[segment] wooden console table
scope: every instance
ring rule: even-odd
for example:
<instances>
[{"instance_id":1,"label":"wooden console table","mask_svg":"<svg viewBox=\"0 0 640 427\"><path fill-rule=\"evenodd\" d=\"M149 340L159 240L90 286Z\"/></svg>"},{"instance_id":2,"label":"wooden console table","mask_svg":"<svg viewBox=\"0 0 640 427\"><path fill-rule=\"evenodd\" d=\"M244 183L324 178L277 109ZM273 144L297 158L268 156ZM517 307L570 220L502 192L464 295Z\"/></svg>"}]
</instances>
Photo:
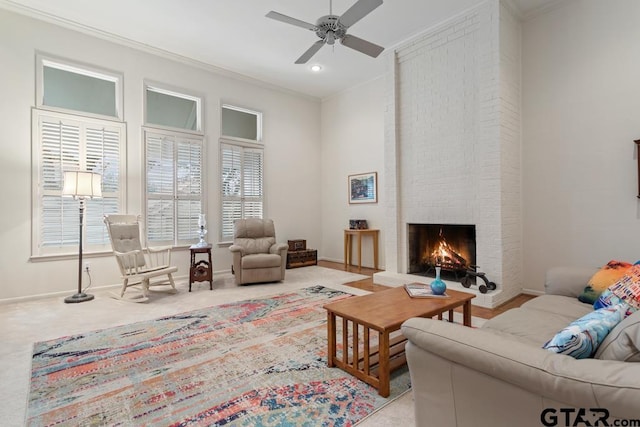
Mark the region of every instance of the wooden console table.
<instances>
[{"instance_id":1,"label":"wooden console table","mask_svg":"<svg viewBox=\"0 0 640 427\"><path fill-rule=\"evenodd\" d=\"M191 261L190 266L189 291L191 293L191 286L194 281L209 281L210 285L210 290L212 290L213 269L211 252L212 246L210 243L205 246L194 245L190 246ZM208 260L201 260L196 262L196 254L201 253L208 255Z\"/></svg>"},{"instance_id":2,"label":"wooden console table","mask_svg":"<svg viewBox=\"0 0 640 427\"><path fill-rule=\"evenodd\" d=\"M361 271L362 247L362 235L372 235L374 269L378 270L378 247L379 229L344 229L344 268L347 269L348 265L352 264L351 248L352 246L352 237L357 236L358 260L358 265L359 271Z\"/></svg>"}]
</instances>

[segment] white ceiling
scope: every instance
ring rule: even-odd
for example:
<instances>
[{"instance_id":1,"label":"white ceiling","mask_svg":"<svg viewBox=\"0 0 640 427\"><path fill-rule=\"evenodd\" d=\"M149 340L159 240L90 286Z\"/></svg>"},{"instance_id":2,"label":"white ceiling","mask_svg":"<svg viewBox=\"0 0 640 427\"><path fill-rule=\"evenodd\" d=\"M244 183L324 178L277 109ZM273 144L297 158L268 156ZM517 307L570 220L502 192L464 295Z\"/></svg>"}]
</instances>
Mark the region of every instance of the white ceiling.
<instances>
[{"instance_id":1,"label":"white ceiling","mask_svg":"<svg viewBox=\"0 0 640 427\"><path fill-rule=\"evenodd\" d=\"M379 76L384 72L384 53L375 59L348 48L338 43L333 47L325 45L306 65L297 65L293 62L318 39L314 32L266 18L265 14L271 10L314 24L319 17L329 14L329 0L32 0L0 0L1 7L49 20L61 18L68 27L78 24L86 29L93 29L244 75L284 88L315 97L323 98ZM485 0L385 0L383 4L349 29L349 33L380 45L388 49L433 26L480 3ZM562 0L511 0L523 15ZM340 15L357 0L333 0L333 14ZM319 73L312 73L309 68L311 64L320 64L324 69Z\"/></svg>"}]
</instances>

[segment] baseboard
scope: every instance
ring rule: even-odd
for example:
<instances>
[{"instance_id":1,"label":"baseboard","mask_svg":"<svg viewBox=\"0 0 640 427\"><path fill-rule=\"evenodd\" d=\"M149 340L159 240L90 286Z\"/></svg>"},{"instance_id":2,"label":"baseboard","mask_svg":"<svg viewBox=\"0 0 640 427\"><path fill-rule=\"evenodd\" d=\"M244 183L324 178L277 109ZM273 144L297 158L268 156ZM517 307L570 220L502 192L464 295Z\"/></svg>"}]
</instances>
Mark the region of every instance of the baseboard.
<instances>
[{"instance_id":1,"label":"baseboard","mask_svg":"<svg viewBox=\"0 0 640 427\"><path fill-rule=\"evenodd\" d=\"M321 261L333 262L335 263L344 264L344 258L337 259L326 257L322 257L318 256L318 260ZM374 265L369 265L362 263L362 268L374 269ZM383 271L385 266L379 265L378 268L379 271Z\"/></svg>"},{"instance_id":2,"label":"baseboard","mask_svg":"<svg viewBox=\"0 0 640 427\"><path fill-rule=\"evenodd\" d=\"M31 301L49 298L60 297L65 297L73 294L78 291L75 289L71 290L62 291L18 297L10 298L0 299L0 305L4 305ZM105 285L95 287L91 285L90 291L107 290L116 288L117 289L121 289L123 283L119 283L115 284ZM189 276L187 275L182 275L180 276L174 276L174 281L178 284L188 284ZM225 271L219 271L218 274L224 274ZM82 291L86 291L89 289L85 289ZM226 270L228 271L230 274L230 270ZM214 272L215 277L216 272Z\"/></svg>"}]
</instances>

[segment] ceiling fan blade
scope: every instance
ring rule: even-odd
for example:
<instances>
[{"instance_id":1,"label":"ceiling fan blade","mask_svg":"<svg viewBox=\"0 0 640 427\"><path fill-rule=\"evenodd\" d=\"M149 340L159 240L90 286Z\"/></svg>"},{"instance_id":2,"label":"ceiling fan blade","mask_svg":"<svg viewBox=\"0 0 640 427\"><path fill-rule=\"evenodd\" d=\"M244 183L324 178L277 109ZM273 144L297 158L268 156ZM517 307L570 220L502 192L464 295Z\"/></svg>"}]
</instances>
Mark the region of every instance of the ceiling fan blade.
<instances>
[{"instance_id":1,"label":"ceiling fan blade","mask_svg":"<svg viewBox=\"0 0 640 427\"><path fill-rule=\"evenodd\" d=\"M286 23L297 26L313 31L317 29L315 25L306 22L301 20L284 15L274 11L271 11L264 16L272 19Z\"/></svg>"},{"instance_id":2,"label":"ceiling fan blade","mask_svg":"<svg viewBox=\"0 0 640 427\"><path fill-rule=\"evenodd\" d=\"M318 52L321 47L325 44L324 40L319 40L313 44L302 56L295 61L295 64L305 64L314 54Z\"/></svg>"},{"instance_id":3,"label":"ceiling fan blade","mask_svg":"<svg viewBox=\"0 0 640 427\"><path fill-rule=\"evenodd\" d=\"M341 43L346 46L350 48L375 58L380 55L384 48L380 46L360 38L348 34L342 38Z\"/></svg>"},{"instance_id":4,"label":"ceiling fan blade","mask_svg":"<svg viewBox=\"0 0 640 427\"><path fill-rule=\"evenodd\" d=\"M378 7L383 4L383 0L359 0L337 19L344 27L348 28Z\"/></svg>"}]
</instances>

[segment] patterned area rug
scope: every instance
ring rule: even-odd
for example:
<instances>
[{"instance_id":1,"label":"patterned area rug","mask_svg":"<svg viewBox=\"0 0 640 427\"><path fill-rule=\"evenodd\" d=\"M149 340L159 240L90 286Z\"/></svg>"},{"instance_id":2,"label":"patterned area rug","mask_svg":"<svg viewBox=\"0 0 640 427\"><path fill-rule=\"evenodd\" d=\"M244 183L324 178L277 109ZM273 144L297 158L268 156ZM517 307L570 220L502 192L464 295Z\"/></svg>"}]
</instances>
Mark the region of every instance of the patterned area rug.
<instances>
[{"instance_id":1,"label":"patterned area rug","mask_svg":"<svg viewBox=\"0 0 640 427\"><path fill-rule=\"evenodd\" d=\"M327 367L326 314L323 304L352 296L320 285L268 298L240 301L153 320L36 343L34 347L27 419L28 425L161 425L182 426L195 425L270 426L351 426L400 395L410 387L407 367L392 373L391 397L384 399L373 388L339 369Z\"/></svg>"}]
</instances>

